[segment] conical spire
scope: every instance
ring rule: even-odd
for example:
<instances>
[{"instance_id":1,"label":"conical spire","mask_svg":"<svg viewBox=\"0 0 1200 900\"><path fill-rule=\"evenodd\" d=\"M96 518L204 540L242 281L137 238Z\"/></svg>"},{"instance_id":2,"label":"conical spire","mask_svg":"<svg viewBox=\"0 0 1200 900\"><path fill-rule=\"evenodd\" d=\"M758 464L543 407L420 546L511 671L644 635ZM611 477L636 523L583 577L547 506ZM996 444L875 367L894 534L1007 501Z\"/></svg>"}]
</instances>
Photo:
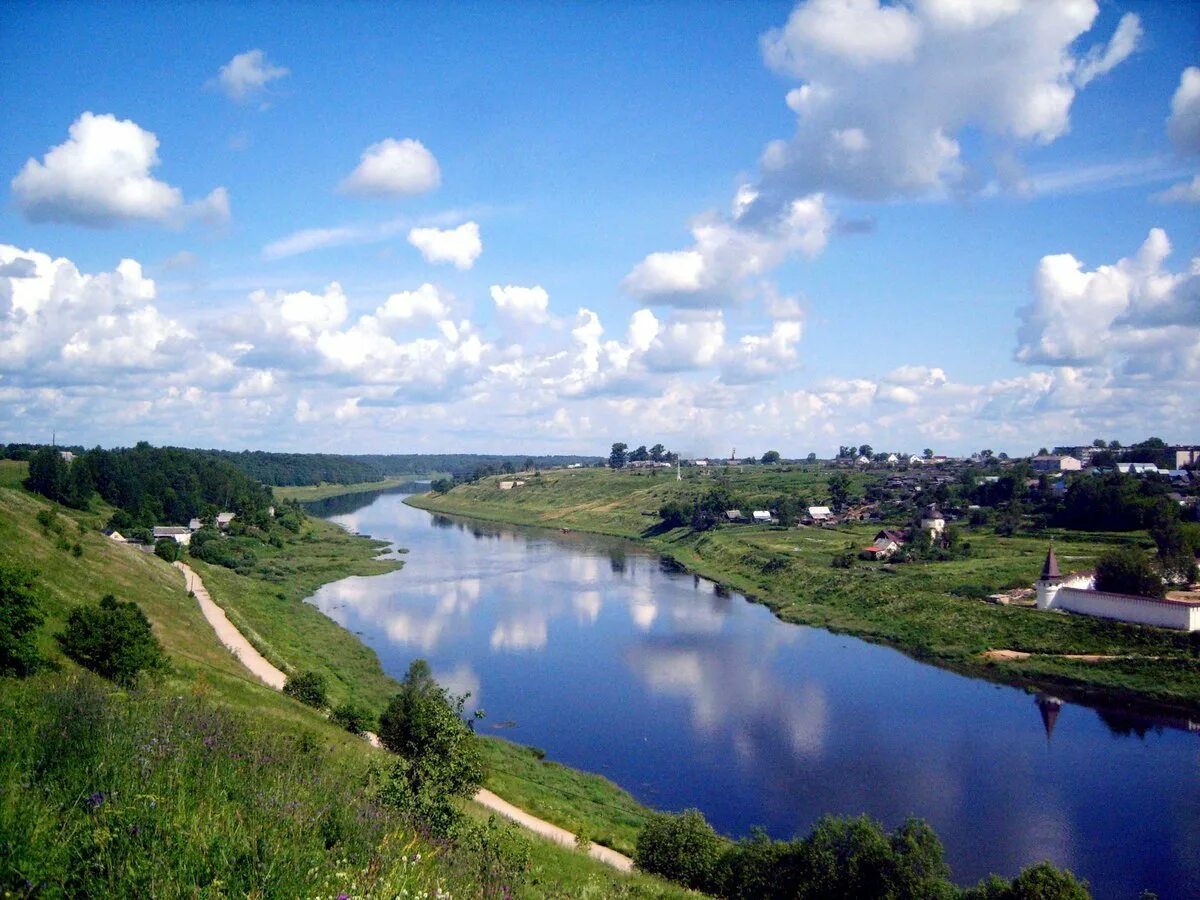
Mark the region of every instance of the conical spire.
<instances>
[{"instance_id":1,"label":"conical spire","mask_svg":"<svg viewBox=\"0 0 1200 900\"><path fill-rule=\"evenodd\" d=\"M1047 742L1051 739L1055 724L1063 705L1062 701L1055 697L1044 694L1038 694L1034 700L1039 710L1046 734Z\"/></svg>"},{"instance_id":2,"label":"conical spire","mask_svg":"<svg viewBox=\"0 0 1200 900\"><path fill-rule=\"evenodd\" d=\"M1046 581L1059 579L1062 577L1052 544L1049 547L1041 575L1041 580Z\"/></svg>"}]
</instances>

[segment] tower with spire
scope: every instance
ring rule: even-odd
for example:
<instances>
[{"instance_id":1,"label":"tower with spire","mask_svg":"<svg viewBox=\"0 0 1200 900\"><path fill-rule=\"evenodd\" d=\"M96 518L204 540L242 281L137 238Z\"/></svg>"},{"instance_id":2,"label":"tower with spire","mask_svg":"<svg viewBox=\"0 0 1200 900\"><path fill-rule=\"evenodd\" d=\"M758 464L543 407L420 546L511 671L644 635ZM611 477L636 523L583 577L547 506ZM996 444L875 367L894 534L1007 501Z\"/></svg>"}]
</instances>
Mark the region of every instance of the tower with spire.
<instances>
[{"instance_id":1,"label":"tower with spire","mask_svg":"<svg viewBox=\"0 0 1200 900\"><path fill-rule=\"evenodd\" d=\"M1036 584L1036 607L1040 610L1045 610L1053 608L1056 595L1062 586L1063 578L1051 543L1040 576Z\"/></svg>"}]
</instances>

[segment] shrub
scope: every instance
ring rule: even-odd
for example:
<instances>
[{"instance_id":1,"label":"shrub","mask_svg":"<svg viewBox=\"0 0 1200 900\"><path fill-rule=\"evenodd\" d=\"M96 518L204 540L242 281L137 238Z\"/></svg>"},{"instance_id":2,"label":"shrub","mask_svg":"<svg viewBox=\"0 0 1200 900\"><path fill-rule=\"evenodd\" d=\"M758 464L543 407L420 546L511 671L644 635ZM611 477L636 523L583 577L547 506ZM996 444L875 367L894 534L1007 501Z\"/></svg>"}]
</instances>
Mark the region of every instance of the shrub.
<instances>
[{"instance_id":1,"label":"shrub","mask_svg":"<svg viewBox=\"0 0 1200 900\"><path fill-rule=\"evenodd\" d=\"M519 890L529 871L532 849L530 842L517 825L501 820L492 814L485 822L474 822L464 818L457 820L451 832L456 859L469 869L477 882L478 896L521 896Z\"/></svg>"},{"instance_id":2,"label":"shrub","mask_svg":"<svg viewBox=\"0 0 1200 900\"><path fill-rule=\"evenodd\" d=\"M65 629L57 637L65 653L79 664L100 675L122 685L130 685L142 671L157 669L165 663L162 648L152 632L149 620L135 603L118 601L112 594L105 596L97 606L78 606L69 613Z\"/></svg>"},{"instance_id":3,"label":"shrub","mask_svg":"<svg viewBox=\"0 0 1200 900\"><path fill-rule=\"evenodd\" d=\"M853 554L849 552L845 552L834 556L831 560L831 567L837 569L848 569L852 567L854 558Z\"/></svg>"},{"instance_id":4,"label":"shrub","mask_svg":"<svg viewBox=\"0 0 1200 900\"><path fill-rule=\"evenodd\" d=\"M327 690L325 677L320 673L312 671L306 671L289 676L283 689L284 693L305 704L318 709L323 708L327 705Z\"/></svg>"},{"instance_id":5,"label":"shrub","mask_svg":"<svg viewBox=\"0 0 1200 900\"><path fill-rule=\"evenodd\" d=\"M1011 883L994 875L962 893L963 900L1088 900L1091 896L1086 882L1079 882L1069 870L1059 870L1046 861L1026 868Z\"/></svg>"},{"instance_id":6,"label":"shrub","mask_svg":"<svg viewBox=\"0 0 1200 900\"><path fill-rule=\"evenodd\" d=\"M634 859L638 868L699 891L711 891L715 885L722 848L721 840L699 810L689 809L680 815L656 814L651 817L638 836Z\"/></svg>"},{"instance_id":7,"label":"shrub","mask_svg":"<svg viewBox=\"0 0 1200 900\"><path fill-rule=\"evenodd\" d=\"M362 707L350 702L346 702L332 710L330 717L331 721L353 734L360 735L371 728L370 713Z\"/></svg>"},{"instance_id":8,"label":"shrub","mask_svg":"<svg viewBox=\"0 0 1200 900\"><path fill-rule=\"evenodd\" d=\"M1097 563L1096 570L1096 590L1158 598L1165 596L1165 587L1162 580L1145 555L1138 548L1118 547L1106 551Z\"/></svg>"},{"instance_id":9,"label":"shrub","mask_svg":"<svg viewBox=\"0 0 1200 900\"><path fill-rule=\"evenodd\" d=\"M180 556L180 546L173 538L159 538L155 544L155 554L167 562L175 562Z\"/></svg>"},{"instance_id":10,"label":"shrub","mask_svg":"<svg viewBox=\"0 0 1200 900\"><path fill-rule=\"evenodd\" d=\"M38 606L34 574L28 570L13 564L0 562L0 675L27 675L39 667L41 659L35 644L36 630L44 619Z\"/></svg>"}]
</instances>

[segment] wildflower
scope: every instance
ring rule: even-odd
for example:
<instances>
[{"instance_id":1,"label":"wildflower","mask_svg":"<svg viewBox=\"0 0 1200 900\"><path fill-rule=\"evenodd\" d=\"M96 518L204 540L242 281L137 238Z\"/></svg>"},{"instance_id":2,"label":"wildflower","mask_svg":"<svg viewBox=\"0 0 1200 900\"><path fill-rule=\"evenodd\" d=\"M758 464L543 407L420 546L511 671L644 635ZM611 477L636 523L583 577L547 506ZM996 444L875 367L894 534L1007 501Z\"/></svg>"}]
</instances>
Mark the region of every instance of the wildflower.
<instances>
[{"instance_id":1,"label":"wildflower","mask_svg":"<svg viewBox=\"0 0 1200 900\"><path fill-rule=\"evenodd\" d=\"M203 740L203 744L206 749L211 749L215 746L216 740L211 736L206 736Z\"/></svg>"},{"instance_id":2,"label":"wildflower","mask_svg":"<svg viewBox=\"0 0 1200 900\"><path fill-rule=\"evenodd\" d=\"M95 810L103 805L107 798L106 793L98 791L90 795L85 801L91 810Z\"/></svg>"}]
</instances>

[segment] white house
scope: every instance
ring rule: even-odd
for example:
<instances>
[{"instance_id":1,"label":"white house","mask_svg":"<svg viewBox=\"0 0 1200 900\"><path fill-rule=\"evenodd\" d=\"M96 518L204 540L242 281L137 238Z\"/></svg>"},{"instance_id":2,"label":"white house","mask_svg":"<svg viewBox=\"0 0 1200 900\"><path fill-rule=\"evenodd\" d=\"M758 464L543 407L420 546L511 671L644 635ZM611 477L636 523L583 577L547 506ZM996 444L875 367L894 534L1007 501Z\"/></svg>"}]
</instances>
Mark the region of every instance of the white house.
<instances>
[{"instance_id":1,"label":"white house","mask_svg":"<svg viewBox=\"0 0 1200 900\"><path fill-rule=\"evenodd\" d=\"M194 532L198 530L202 527L202 521L198 518L191 518L188 524L188 527L190 531Z\"/></svg>"},{"instance_id":2,"label":"white house","mask_svg":"<svg viewBox=\"0 0 1200 900\"><path fill-rule=\"evenodd\" d=\"M60 456L63 460L69 464L72 463L75 458L75 454L72 451L63 450L59 452Z\"/></svg>"},{"instance_id":3,"label":"white house","mask_svg":"<svg viewBox=\"0 0 1200 900\"><path fill-rule=\"evenodd\" d=\"M770 512L766 510L756 510L752 512L753 519L757 523L768 523L772 521L772 517Z\"/></svg>"},{"instance_id":4,"label":"white house","mask_svg":"<svg viewBox=\"0 0 1200 900\"><path fill-rule=\"evenodd\" d=\"M118 543L127 543L127 539L116 530L113 530L106 532L106 536L111 540Z\"/></svg>"},{"instance_id":5,"label":"white house","mask_svg":"<svg viewBox=\"0 0 1200 900\"><path fill-rule=\"evenodd\" d=\"M220 512L216 518L216 523L219 528L226 529L236 516L231 512Z\"/></svg>"},{"instance_id":6,"label":"white house","mask_svg":"<svg viewBox=\"0 0 1200 900\"><path fill-rule=\"evenodd\" d=\"M857 465L865 466L870 465L871 459L864 455L859 455L855 461Z\"/></svg>"},{"instance_id":7,"label":"white house","mask_svg":"<svg viewBox=\"0 0 1200 900\"><path fill-rule=\"evenodd\" d=\"M1075 457L1064 455L1041 455L1031 458L1031 466L1034 471L1043 472L1080 471L1083 463Z\"/></svg>"},{"instance_id":8,"label":"white house","mask_svg":"<svg viewBox=\"0 0 1200 900\"><path fill-rule=\"evenodd\" d=\"M153 529L153 536L156 541L163 538L168 538L172 539L181 545L190 545L191 532L187 527L171 526L155 526Z\"/></svg>"},{"instance_id":9,"label":"white house","mask_svg":"<svg viewBox=\"0 0 1200 900\"><path fill-rule=\"evenodd\" d=\"M896 453L891 453L887 456L886 461L887 465L894 466L898 464L900 460Z\"/></svg>"},{"instance_id":10,"label":"white house","mask_svg":"<svg viewBox=\"0 0 1200 900\"><path fill-rule=\"evenodd\" d=\"M923 457L915 455L910 455L908 458L908 463L911 465L922 465L925 463L925 459Z\"/></svg>"},{"instance_id":11,"label":"white house","mask_svg":"<svg viewBox=\"0 0 1200 900\"><path fill-rule=\"evenodd\" d=\"M514 481L501 481L498 486L500 490L505 491L510 491L514 486Z\"/></svg>"},{"instance_id":12,"label":"white house","mask_svg":"<svg viewBox=\"0 0 1200 900\"><path fill-rule=\"evenodd\" d=\"M1117 467L1118 471L1124 474L1139 475L1160 474L1160 471L1155 463L1128 462L1124 463L1117 463Z\"/></svg>"},{"instance_id":13,"label":"white house","mask_svg":"<svg viewBox=\"0 0 1200 900\"><path fill-rule=\"evenodd\" d=\"M823 522L831 520L833 516L832 512L828 506L813 506L808 508L808 516L815 522Z\"/></svg>"},{"instance_id":14,"label":"white house","mask_svg":"<svg viewBox=\"0 0 1200 900\"><path fill-rule=\"evenodd\" d=\"M1041 575L1035 585L1037 610L1061 609L1070 612L1140 624L1182 630L1190 632L1200 630L1200 601L1189 601L1151 598L1096 590L1094 586L1094 576L1081 574L1066 576L1061 574L1052 546L1048 552Z\"/></svg>"},{"instance_id":15,"label":"white house","mask_svg":"<svg viewBox=\"0 0 1200 900\"><path fill-rule=\"evenodd\" d=\"M707 459L698 459L694 461L694 465L700 467L706 467L710 464Z\"/></svg>"}]
</instances>

